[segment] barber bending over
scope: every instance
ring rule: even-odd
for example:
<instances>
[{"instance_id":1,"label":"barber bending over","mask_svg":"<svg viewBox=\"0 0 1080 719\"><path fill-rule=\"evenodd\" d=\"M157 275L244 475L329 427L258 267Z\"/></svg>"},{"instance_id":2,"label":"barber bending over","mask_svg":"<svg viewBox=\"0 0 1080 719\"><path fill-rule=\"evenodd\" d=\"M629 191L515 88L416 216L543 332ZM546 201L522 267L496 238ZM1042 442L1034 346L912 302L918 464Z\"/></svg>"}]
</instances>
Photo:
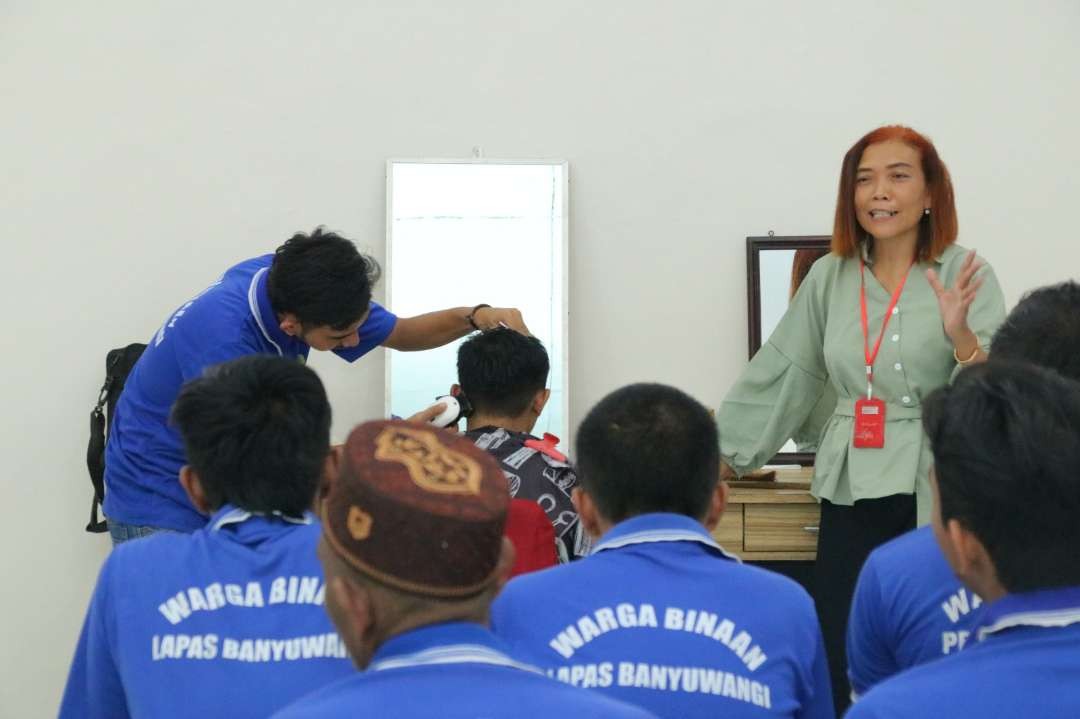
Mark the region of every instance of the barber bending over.
<instances>
[{"instance_id":1,"label":"barber bending over","mask_svg":"<svg viewBox=\"0 0 1080 719\"><path fill-rule=\"evenodd\" d=\"M429 349L447 344L471 331L504 325L527 333L519 310L485 306L454 308L401 319L370 299L381 270L375 260L359 253L351 241L318 227L311 235L297 233L272 254L254 258L231 267L207 288L178 308L156 332L129 377L118 402L106 452L104 509L114 544L161 529L192 531L205 525L205 518L189 502L177 478L185 459L178 433L167 424L168 413L183 382L199 376L208 366L246 355L267 354L305 361L311 348L332 352L352 363L379 345L406 351Z\"/></svg>"}]
</instances>

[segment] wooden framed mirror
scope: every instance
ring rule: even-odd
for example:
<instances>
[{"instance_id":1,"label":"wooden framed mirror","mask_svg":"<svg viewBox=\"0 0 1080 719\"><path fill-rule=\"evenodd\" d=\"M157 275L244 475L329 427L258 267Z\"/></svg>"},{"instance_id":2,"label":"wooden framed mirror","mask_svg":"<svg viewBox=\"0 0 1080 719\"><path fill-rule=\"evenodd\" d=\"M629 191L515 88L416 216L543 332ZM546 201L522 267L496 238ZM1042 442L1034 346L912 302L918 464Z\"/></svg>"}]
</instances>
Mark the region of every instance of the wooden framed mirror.
<instances>
[{"instance_id":1,"label":"wooden framed mirror","mask_svg":"<svg viewBox=\"0 0 1080 719\"><path fill-rule=\"evenodd\" d=\"M746 237L748 309L748 339L749 357L752 358L772 333L813 262L829 252L831 237L822 235L800 236L768 236L762 237ZM768 464L786 464L813 465L814 453L796 445L794 441L790 440Z\"/></svg>"}]
</instances>

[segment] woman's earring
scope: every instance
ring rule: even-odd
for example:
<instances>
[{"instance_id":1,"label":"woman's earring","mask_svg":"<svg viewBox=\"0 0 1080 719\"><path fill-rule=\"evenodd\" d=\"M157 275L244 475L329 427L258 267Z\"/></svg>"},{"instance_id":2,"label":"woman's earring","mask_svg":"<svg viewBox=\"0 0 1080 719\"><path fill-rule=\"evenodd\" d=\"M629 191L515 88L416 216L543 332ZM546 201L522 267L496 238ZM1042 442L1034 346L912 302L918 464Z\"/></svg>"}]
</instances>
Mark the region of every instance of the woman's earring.
<instances>
[{"instance_id":1,"label":"woman's earring","mask_svg":"<svg viewBox=\"0 0 1080 719\"><path fill-rule=\"evenodd\" d=\"M926 208L924 208L924 216L929 216L930 214L930 208L928 207Z\"/></svg>"}]
</instances>

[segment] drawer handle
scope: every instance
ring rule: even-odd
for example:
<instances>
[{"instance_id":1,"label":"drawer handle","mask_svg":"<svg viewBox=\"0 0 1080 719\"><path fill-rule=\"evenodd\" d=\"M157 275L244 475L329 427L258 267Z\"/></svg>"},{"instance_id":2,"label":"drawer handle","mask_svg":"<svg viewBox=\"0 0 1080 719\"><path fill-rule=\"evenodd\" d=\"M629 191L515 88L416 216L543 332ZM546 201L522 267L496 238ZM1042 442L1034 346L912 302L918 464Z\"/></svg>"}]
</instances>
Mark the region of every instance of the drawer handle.
<instances>
[{"instance_id":1,"label":"drawer handle","mask_svg":"<svg viewBox=\"0 0 1080 719\"><path fill-rule=\"evenodd\" d=\"M805 532L813 534L819 534L819 526L803 526L802 528Z\"/></svg>"}]
</instances>

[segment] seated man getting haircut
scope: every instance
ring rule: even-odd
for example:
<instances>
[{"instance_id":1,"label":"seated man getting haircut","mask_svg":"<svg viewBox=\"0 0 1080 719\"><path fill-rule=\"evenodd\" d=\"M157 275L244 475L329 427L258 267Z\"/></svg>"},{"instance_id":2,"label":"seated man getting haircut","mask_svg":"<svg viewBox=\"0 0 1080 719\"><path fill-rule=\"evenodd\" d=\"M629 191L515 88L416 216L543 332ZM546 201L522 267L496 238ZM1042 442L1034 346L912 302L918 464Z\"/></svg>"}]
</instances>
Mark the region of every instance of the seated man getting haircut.
<instances>
[{"instance_id":1,"label":"seated man getting haircut","mask_svg":"<svg viewBox=\"0 0 1080 719\"><path fill-rule=\"evenodd\" d=\"M502 536L509 500L504 477L493 459L463 437L437 428L399 421L365 423L352 432L345 443L341 471L322 502L323 536L317 550L327 577L326 605L358 668L366 670L309 695L276 715L282 719L306 717L414 717L514 719L577 717L641 719L651 716L639 709L559 683L507 656L500 642L485 628L489 605L513 563L513 548Z\"/></svg>"},{"instance_id":2,"label":"seated man getting haircut","mask_svg":"<svg viewBox=\"0 0 1080 719\"><path fill-rule=\"evenodd\" d=\"M82 629L60 711L61 717L264 717L297 697L351 672L346 650L324 612L322 573L315 554L320 529L308 511L320 479L334 461L329 451L330 410L323 386L314 372L292 359L253 355L214 367L182 388L171 414L191 463L182 468L179 479L194 507L211 516L206 527L191 534L163 533L119 545L105 561Z\"/></svg>"},{"instance_id":3,"label":"seated man getting haircut","mask_svg":"<svg viewBox=\"0 0 1080 719\"><path fill-rule=\"evenodd\" d=\"M719 445L716 425L704 407L679 390L661 385L643 384L627 386L607 396L588 413L576 436L581 486L573 493L582 521L590 534L600 537L591 555L581 561L513 579L492 607L492 627L517 653L561 680L640 705L663 717L690 719L697 717L768 717L833 718L833 705L821 633L811 598L797 583L763 569L747 566L723 551L709 535L724 510L727 486L719 482Z\"/></svg>"},{"instance_id":4,"label":"seated man getting haircut","mask_svg":"<svg viewBox=\"0 0 1080 719\"><path fill-rule=\"evenodd\" d=\"M934 538L929 525L900 536L872 552L861 571L856 588L847 635L848 671L855 699L876 684L905 669L960 650L972 639L970 632L979 619L981 599L963 586L953 573ZM1031 362L1054 370L1066 377L1080 381L1080 283L1068 282L1030 291L1011 312L992 340L991 358Z\"/></svg>"},{"instance_id":5,"label":"seated man getting haircut","mask_svg":"<svg viewBox=\"0 0 1080 719\"><path fill-rule=\"evenodd\" d=\"M543 441L530 434L550 395L546 387L549 371L548 354L538 339L502 327L473 335L459 347L457 364L460 390L473 407L473 414L467 419L466 436L498 459L509 483L511 495L516 498L535 501L545 511L555 530L560 561L575 559L588 553L589 544L571 500L571 491L578 481L575 472L551 441Z\"/></svg>"},{"instance_id":6,"label":"seated man getting haircut","mask_svg":"<svg viewBox=\"0 0 1080 719\"><path fill-rule=\"evenodd\" d=\"M984 599L981 615L963 652L912 668L875 686L850 710L849 719L875 719L889 717L970 717L1068 719L1080 716L1080 480L1080 384L1037 366L1007 363L992 357L988 363L962 371L952 386L937 391L924 402L924 423L934 458L931 482L935 495L932 529L948 562L966 588Z\"/></svg>"}]
</instances>

